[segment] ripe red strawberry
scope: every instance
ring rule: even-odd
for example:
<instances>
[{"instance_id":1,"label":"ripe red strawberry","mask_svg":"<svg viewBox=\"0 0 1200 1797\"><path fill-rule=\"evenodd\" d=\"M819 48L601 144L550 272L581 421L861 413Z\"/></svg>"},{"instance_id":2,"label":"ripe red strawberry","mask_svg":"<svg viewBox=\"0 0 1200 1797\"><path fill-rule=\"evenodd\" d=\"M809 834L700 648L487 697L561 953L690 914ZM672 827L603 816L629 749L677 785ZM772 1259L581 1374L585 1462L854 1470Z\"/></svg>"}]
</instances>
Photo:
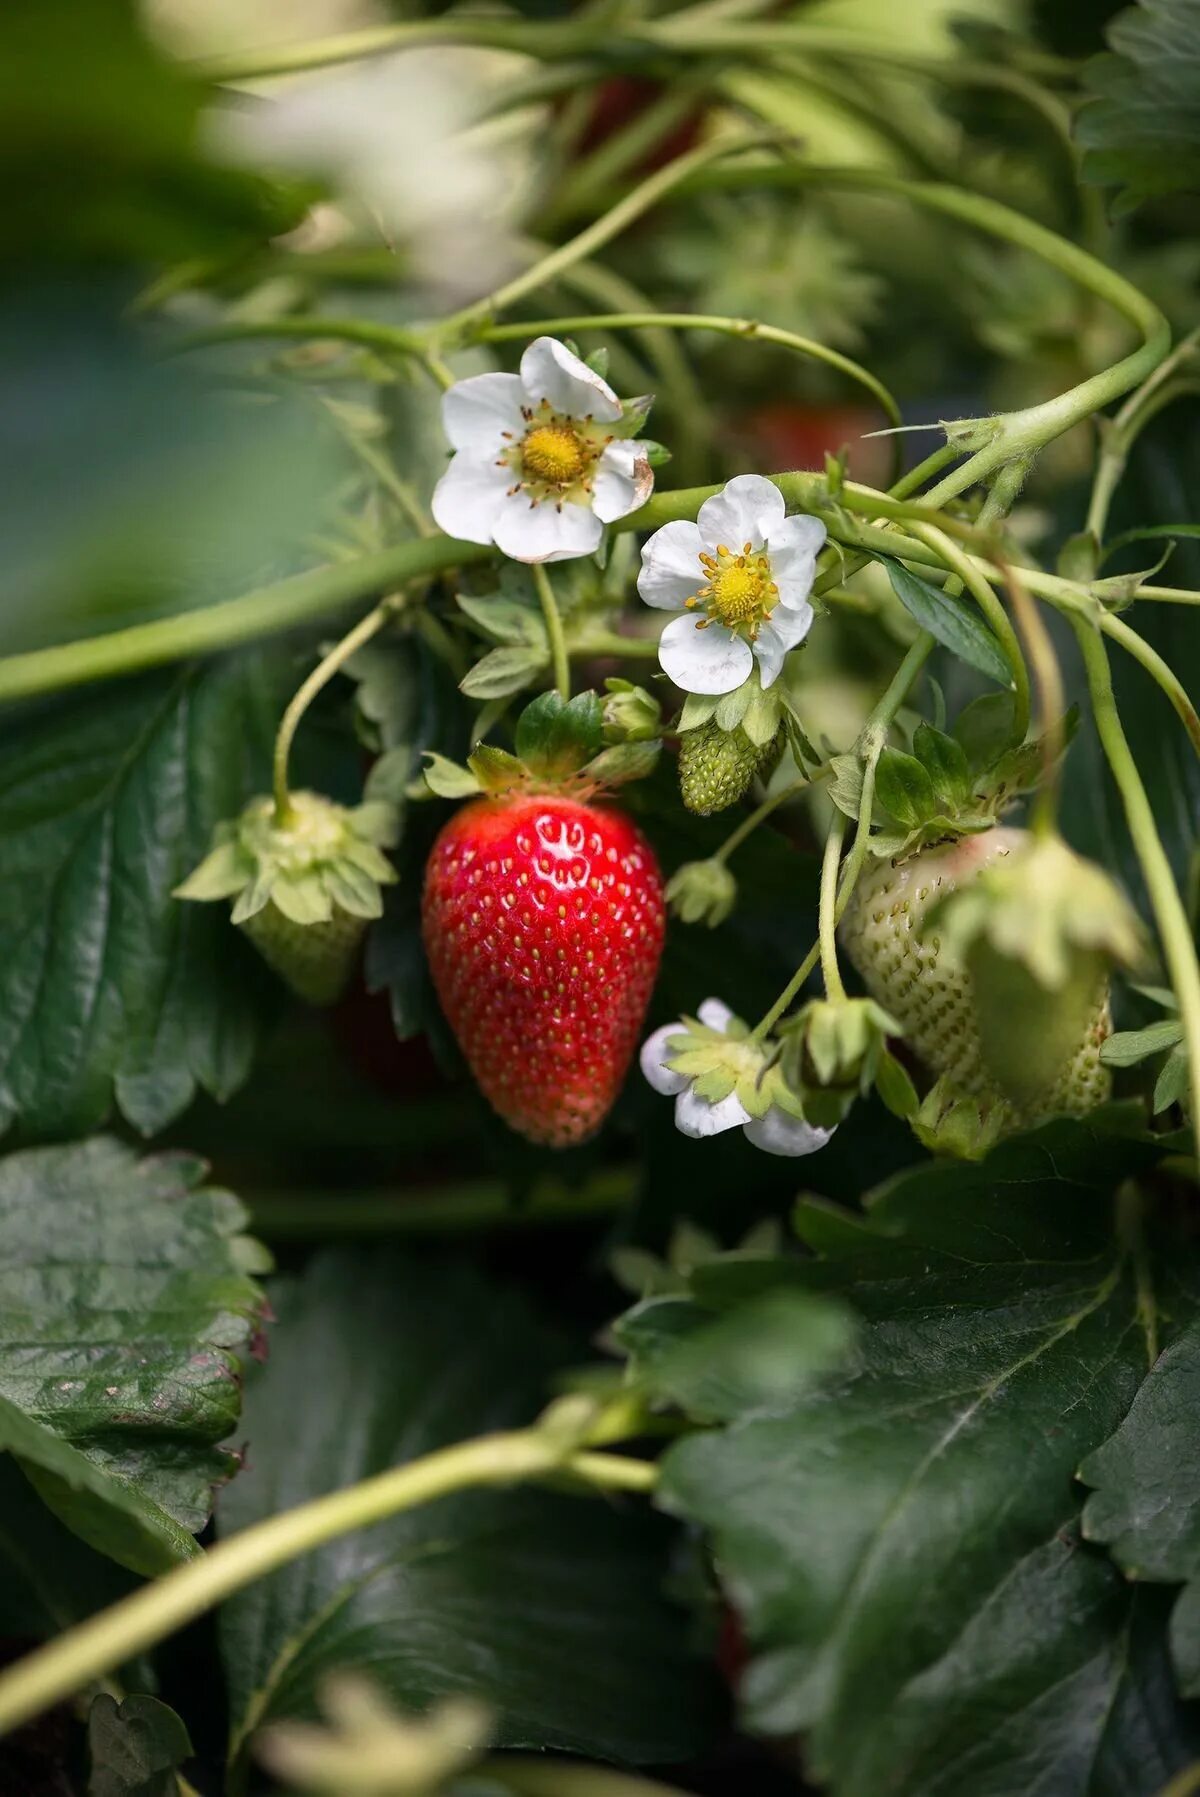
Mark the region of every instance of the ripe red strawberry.
<instances>
[{"instance_id":1,"label":"ripe red strawberry","mask_svg":"<svg viewBox=\"0 0 1200 1797\"><path fill-rule=\"evenodd\" d=\"M423 899L423 937L441 1005L485 1096L509 1126L536 1143L563 1148L581 1142L599 1127L615 1099L638 1039L661 955L665 917L662 879L651 847L622 812L557 794L516 791L469 802L442 829L428 861Z\"/></svg>"}]
</instances>

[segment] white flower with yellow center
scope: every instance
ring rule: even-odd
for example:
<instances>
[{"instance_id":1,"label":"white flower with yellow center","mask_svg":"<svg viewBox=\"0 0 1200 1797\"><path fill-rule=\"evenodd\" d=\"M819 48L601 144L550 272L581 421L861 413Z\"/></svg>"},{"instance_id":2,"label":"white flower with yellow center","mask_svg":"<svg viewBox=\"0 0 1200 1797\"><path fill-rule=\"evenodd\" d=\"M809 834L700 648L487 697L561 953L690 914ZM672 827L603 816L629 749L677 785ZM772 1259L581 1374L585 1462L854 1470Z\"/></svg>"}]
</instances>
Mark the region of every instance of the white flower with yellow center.
<instances>
[{"instance_id":1,"label":"white flower with yellow center","mask_svg":"<svg viewBox=\"0 0 1200 1797\"><path fill-rule=\"evenodd\" d=\"M432 495L434 521L449 535L475 543L494 544L503 554L527 563L552 562L589 555L599 548L605 525L641 507L654 485L645 445L621 436L622 403L603 379L556 339L540 336L524 350L519 374L489 373L464 379L449 389L443 397L443 425L455 455Z\"/></svg>"},{"instance_id":2,"label":"white flower with yellow center","mask_svg":"<svg viewBox=\"0 0 1200 1797\"><path fill-rule=\"evenodd\" d=\"M767 689L779 675L785 655L808 635L814 616L810 598L816 559L827 537L824 522L812 515L787 516L783 496L773 483L759 475L737 476L700 507L696 522L674 521L657 530L643 546L638 588L643 601L654 607L684 613L663 629L658 657L665 672L683 691L716 696L743 685L757 662L762 688Z\"/></svg>"}]
</instances>

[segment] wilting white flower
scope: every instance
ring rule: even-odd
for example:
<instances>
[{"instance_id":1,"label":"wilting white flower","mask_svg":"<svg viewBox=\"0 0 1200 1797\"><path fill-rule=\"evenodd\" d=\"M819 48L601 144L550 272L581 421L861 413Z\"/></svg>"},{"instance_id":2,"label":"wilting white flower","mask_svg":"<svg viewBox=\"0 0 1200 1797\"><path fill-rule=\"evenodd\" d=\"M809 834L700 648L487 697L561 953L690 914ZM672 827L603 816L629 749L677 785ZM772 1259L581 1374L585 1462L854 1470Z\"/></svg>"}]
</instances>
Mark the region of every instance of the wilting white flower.
<instances>
[{"instance_id":1,"label":"wilting white flower","mask_svg":"<svg viewBox=\"0 0 1200 1797\"><path fill-rule=\"evenodd\" d=\"M519 172L512 164L513 144L488 146L476 124L491 88L488 52L423 47L300 78L271 93L240 93L214 107L205 124L212 149L230 161L326 182L337 205L367 215L420 282L454 292L483 292L513 261L512 198L519 185Z\"/></svg>"},{"instance_id":2,"label":"wilting white flower","mask_svg":"<svg viewBox=\"0 0 1200 1797\"><path fill-rule=\"evenodd\" d=\"M796 1157L816 1152L827 1144L834 1130L815 1127L772 1101L756 1116L742 1100L762 1092L767 1057L763 1046L752 1041L748 1030L722 1001L710 997L698 1008L699 1029L682 1021L662 1026L647 1039L640 1052L640 1067L646 1079L657 1092L675 1097L675 1124L682 1134L695 1138L709 1137L739 1126L754 1146L774 1155ZM723 1097L703 1097L697 1086L730 1087Z\"/></svg>"},{"instance_id":3,"label":"wilting white flower","mask_svg":"<svg viewBox=\"0 0 1200 1797\"><path fill-rule=\"evenodd\" d=\"M522 355L519 374L487 373L460 381L443 396L443 424L455 455L432 495L434 521L449 535L477 543L492 543L506 555L527 563L561 561L591 554L599 547L605 525L641 507L654 486L644 444L619 436L622 403L604 380L555 338L539 337Z\"/></svg>"},{"instance_id":4,"label":"wilting white flower","mask_svg":"<svg viewBox=\"0 0 1200 1797\"><path fill-rule=\"evenodd\" d=\"M776 486L760 475L737 476L700 507L696 522L676 521L659 528L644 545L637 590L648 605L685 614L665 626L660 639L659 662L674 683L687 692L715 695L730 692L744 683L757 661L763 689L769 687L779 675L786 653L806 637L814 616L809 600L817 556L827 536L824 522L810 514L786 518L784 498Z\"/></svg>"}]
</instances>

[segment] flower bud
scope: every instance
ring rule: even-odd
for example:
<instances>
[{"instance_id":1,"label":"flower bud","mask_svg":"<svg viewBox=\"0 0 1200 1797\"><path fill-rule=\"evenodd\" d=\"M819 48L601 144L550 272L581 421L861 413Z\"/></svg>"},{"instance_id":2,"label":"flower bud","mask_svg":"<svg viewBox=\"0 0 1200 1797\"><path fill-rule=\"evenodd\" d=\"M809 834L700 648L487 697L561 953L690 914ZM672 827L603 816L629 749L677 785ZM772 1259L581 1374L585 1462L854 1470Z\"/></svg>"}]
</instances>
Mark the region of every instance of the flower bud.
<instances>
[{"instance_id":1,"label":"flower bud","mask_svg":"<svg viewBox=\"0 0 1200 1797\"><path fill-rule=\"evenodd\" d=\"M613 677L605 681L607 696L603 702L602 716L604 740L609 743L649 741L659 737L661 708L659 701L645 689L621 678Z\"/></svg>"},{"instance_id":2,"label":"flower bud","mask_svg":"<svg viewBox=\"0 0 1200 1797\"><path fill-rule=\"evenodd\" d=\"M736 903L738 890L736 879L723 862L715 858L687 863L680 867L667 885L666 897L673 910L686 923L704 923L711 927L719 926L731 913Z\"/></svg>"}]
</instances>

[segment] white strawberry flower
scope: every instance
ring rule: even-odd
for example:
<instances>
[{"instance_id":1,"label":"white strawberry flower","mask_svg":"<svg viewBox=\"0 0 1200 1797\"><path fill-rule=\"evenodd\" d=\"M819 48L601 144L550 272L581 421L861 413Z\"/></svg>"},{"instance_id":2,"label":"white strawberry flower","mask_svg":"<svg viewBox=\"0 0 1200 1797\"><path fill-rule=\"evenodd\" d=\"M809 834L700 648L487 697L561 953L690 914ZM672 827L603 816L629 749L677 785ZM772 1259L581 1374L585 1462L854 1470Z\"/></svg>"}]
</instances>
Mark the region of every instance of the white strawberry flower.
<instances>
[{"instance_id":1,"label":"white strawberry flower","mask_svg":"<svg viewBox=\"0 0 1200 1797\"><path fill-rule=\"evenodd\" d=\"M531 343L522 356L519 374L487 373L458 381L442 398L443 425L455 455L432 495L434 521L449 535L475 543L493 544L504 554L525 563L552 562L590 555L600 547L604 525L640 508L650 495L654 481L644 444L622 437L615 428L623 418L621 401L605 381L558 340L543 336Z\"/></svg>"},{"instance_id":2,"label":"white strawberry flower","mask_svg":"<svg viewBox=\"0 0 1200 1797\"><path fill-rule=\"evenodd\" d=\"M671 680L685 692L720 696L744 684L757 662L762 688L767 689L779 675L785 655L808 635L814 616L810 598L817 556L826 539L826 527L818 517L803 514L788 518L782 493L763 476L742 474L701 505L696 522L676 521L659 528L644 545L637 590L649 606L683 613L663 629L658 659Z\"/></svg>"},{"instance_id":3,"label":"white strawberry flower","mask_svg":"<svg viewBox=\"0 0 1200 1797\"><path fill-rule=\"evenodd\" d=\"M697 1010L698 1023L678 1022L662 1026L645 1041L639 1054L642 1073L656 1092L674 1097L676 1129L692 1138L706 1138L739 1126L752 1145L777 1156L798 1157L818 1151L829 1142L834 1130L812 1126L774 1100L770 1080L777 1070L768 1068L766 1048L751 1038L750 1031L721 1000L709 997Z\"/></svg>"}]
</instances>

